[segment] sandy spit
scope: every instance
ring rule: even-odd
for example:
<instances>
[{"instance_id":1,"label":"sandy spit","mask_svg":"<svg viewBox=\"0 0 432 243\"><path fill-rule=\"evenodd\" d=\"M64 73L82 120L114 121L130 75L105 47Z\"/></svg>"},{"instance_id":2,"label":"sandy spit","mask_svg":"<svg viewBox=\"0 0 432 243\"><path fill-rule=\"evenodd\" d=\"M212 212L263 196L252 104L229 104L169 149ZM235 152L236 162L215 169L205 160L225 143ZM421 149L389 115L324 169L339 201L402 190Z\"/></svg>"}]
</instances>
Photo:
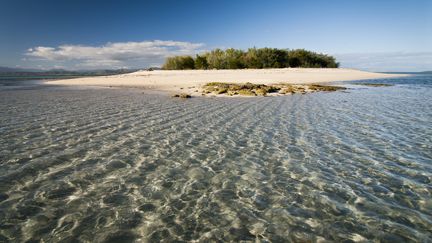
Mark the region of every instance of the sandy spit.
<instances>
[{"instance_id":1,"label":"sandy spit","mask_svg":"<svg viewBox=\"0 0 432 243\"><path fill-rule=\"evenodd\" d=\"M368 72L351 69L345 69L341 68L337 69L305 68L285 68L281 69L253 69L231 70L172 70L138 71L133 73L109 76L91 77L50 81L46 81L47 84L54 85L68 85L91 86L116 87L135 87L172 92L170 93L181 92L196 94L199 92L201 86L209 82L220 82L243 83L249 82L260 84L288 83L293 84L303 84L356 80L372 79L389 78L407 76L399 74L388 74Z\"/></svg>"}]
</instances>

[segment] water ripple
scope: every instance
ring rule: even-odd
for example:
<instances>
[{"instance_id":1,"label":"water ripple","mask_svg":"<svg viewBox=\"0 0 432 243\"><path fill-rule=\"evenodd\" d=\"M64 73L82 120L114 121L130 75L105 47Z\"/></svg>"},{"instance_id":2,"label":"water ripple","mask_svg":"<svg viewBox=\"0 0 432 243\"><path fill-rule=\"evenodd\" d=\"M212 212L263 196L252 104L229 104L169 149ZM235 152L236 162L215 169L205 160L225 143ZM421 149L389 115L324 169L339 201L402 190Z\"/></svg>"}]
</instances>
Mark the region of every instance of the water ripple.
<instances>
[{"instance_id":1,"label":"water ripple","mask_svg":"<svg viewBox=\"0 0 432 243\"><path fill-rule=\"evenodd\" d=\"M341 92L266 98L196 98L186 101L171 99L163 95L130 90L97 90L49 89L0 91L0 241L22 242L31 240L99 242L126 242L141 239L148 241L258 241L267 242L296 241L356 241L377 240L387 242L405 241L422 242L432 241L432 186L432 129L431 87L415 89L400 84L393 87L354 89L347 93Z\"/></svg>"}]
</instances>

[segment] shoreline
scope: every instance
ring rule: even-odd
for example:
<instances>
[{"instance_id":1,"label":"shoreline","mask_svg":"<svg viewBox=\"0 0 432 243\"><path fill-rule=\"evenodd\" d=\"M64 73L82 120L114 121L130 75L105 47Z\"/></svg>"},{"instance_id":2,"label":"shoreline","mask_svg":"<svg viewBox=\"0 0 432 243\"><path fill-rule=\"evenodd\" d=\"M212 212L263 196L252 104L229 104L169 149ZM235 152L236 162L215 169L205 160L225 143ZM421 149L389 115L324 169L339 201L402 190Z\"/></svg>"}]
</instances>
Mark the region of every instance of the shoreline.
<instances>
[{"instance_id":1,"label":"shoreline","mask_svg":"<svg viewBox=\"0 0 432 243\"><path fill-rule=\"evenodd\" d=\"M170 93L186 93L195 96L201 96L202 88L206 83L215 82L264 84L268 85L280 83L291 84L312 84L359 80L392 78L410 76L407 74L389 74L368 72L351 69L337 68L333 69L317 68L284 68L282 69L236 69L230 70L226 69L222 70L171 70L139 71L126 74L69 79L44 81L45 84L54 85L79 86L85 86L137 88L152 90L162 91Z\"/></svg>"}]
</instances>

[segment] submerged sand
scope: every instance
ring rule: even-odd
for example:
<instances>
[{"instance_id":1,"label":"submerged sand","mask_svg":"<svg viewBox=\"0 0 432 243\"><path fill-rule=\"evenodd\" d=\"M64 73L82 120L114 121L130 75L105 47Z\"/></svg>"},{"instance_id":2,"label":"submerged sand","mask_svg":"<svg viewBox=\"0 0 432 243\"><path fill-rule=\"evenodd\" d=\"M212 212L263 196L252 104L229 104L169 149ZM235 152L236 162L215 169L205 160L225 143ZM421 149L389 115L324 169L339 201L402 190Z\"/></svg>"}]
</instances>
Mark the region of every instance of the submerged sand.
<instances>
[{"instance_id":1,"label":"submerged sand","mask_svg":"<svg viewBox=\"0 0 432 243\"><path fill-rule=\"evenodd\" d=\"M201 86L209 82L249 83L262 84L273 84L278 83L299 84L322 83L336 81L345 81L370 79L391 78L405 76L400 74L389 74L368 72L351 69L345 69L341 68L335 69L307 68L285 68L281 69L253 69L231 70L167 70L145 71L138 71L133 73L109 76L89 77L63 80L47 81L48 84L63 85L102 86L107 87L138 87L163 91L175 92L198 93Z\"/></svg>"}]
</instances>

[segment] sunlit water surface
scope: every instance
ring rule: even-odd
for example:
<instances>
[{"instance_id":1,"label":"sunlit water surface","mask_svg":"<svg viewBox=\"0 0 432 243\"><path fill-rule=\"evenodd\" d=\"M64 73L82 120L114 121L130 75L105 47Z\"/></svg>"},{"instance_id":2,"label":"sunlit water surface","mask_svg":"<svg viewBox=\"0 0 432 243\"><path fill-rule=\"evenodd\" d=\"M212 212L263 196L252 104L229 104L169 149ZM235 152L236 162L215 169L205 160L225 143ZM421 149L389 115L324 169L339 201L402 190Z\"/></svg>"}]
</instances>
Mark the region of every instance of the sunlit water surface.
<instances>
[{"instance_id":1,"label":"sunlit water surface","mask_svg":"<svg viewBox=\"0 0 432 243\"><path fill-rule=\"evenodd\" d=\"M432 79L430 75L383 81L396 82L397 86L376 88L352 85L347 92L322 93L276 97L252 98L197 98L182 100L170 98L166 95L126 89L94 89L54 88L39 86L0 90L0 242L13 241L73 242L194 241L206 242L210 240L275 242L298 241L358 241L379 240L383 242L432 242Z\"/></svg>"}]
</instances>

